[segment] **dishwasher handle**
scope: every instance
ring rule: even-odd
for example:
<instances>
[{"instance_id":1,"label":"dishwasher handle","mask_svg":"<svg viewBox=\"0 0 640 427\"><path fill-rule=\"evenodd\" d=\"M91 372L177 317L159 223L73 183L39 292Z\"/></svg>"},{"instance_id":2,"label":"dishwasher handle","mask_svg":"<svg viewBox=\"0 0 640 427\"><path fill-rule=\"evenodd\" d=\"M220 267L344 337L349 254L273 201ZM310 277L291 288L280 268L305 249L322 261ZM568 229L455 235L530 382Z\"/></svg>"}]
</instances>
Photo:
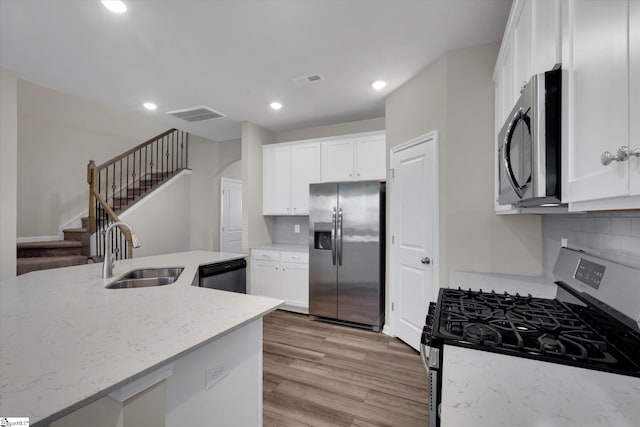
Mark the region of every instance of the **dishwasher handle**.
<instances>
[{"instance_id":1,"label":"dishwasher handle","mask_svg":"<svg viewBox=\"0 0 640 427\"><path fill-rule=\"evenodd\" d=\"M199 268L200 278L209 277L229 272L246 268L247 264L245 259L238 259L240 260L235 260L202 266Z\"/></svg>"}]
</instances>

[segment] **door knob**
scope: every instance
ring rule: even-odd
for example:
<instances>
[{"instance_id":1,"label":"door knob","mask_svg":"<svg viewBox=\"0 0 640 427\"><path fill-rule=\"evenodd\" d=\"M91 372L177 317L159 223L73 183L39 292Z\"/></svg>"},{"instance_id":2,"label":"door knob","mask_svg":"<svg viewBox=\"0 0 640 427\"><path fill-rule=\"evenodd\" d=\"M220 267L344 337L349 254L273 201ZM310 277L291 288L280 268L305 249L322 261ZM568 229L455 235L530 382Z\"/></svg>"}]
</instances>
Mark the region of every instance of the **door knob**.
<instances>
[{"instance_id":1,"label":"door knob","mask_svg":"<svg viewBox=\"0 0 640 427\"><path fill-rule=\"evenodd\" d=\"M429 257L425 257L421 259L421 263L422 263L427 265L431 263L431 259Z\"/></svg>"}]
</instances>

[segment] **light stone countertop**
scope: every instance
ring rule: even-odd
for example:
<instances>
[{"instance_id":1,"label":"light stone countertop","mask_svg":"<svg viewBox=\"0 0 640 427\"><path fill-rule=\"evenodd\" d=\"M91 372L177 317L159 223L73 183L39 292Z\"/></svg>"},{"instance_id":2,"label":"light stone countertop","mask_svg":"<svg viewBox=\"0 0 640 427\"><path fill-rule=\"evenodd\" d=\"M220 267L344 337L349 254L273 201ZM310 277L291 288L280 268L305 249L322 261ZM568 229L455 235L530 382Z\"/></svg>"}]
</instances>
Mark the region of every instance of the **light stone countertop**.
<instances>
[{"instance_id":1,"label":"light stone countertop","mask_svg":"<svg viewBox=\"0 0 640 427\"><path fill-rule=\"evenodd\" d=\"M294 244L274 244L267 244L255 246L250 249L267 250L281 251L292 252L299 252L308 253L309 250L308 245Z\"/></svg>"},{"instance_id":2,"label":"light stone countertop","mask_svg":"<svg viewBox=\"0 0 640 427\"><path fill-rule=\"evenodd\" d=\"M34 272L0 282L0 415L29 417L31 425L44 425L106 395L112 391L272 311L285 301L276 299L233 293L191 286L197 274L197 266L246 257L242 254L195 251L116 261L112 279L101 279L101 263ZM186 267L178 280L172 285L132 289L105 289L104 286L131 270L146 267L182 267Z\"/></svg>"},{"instance_id":3,"label":"light stone countertop","mask_svg":"<svg viewBox=\"0 0 640 427\"><path fill-rule=\"evenodd\" d=\"M640 378L608 373L587 369L454 346L445 345L443 349L441 427L475 426L483 427L640 427Z\"/></svg>"},{"instance_id":4,"label":"light stone countertop","mask_svg":"<svg viewBox=\"0 0 640 427\"><path fill-rule=\"evenodd\" d=\"M554 282L554 278L546 275L536 276L514 275L509 274L491 273L465 272L451 272L449 278L449 287L456 288L471 289L475 291L481 289L486 292L494 291L498 293L507 292L513 294L517 292L523 295L531 294L534 297L554 299L557 294L557 286Z\"/></svg>"}]
</instances>

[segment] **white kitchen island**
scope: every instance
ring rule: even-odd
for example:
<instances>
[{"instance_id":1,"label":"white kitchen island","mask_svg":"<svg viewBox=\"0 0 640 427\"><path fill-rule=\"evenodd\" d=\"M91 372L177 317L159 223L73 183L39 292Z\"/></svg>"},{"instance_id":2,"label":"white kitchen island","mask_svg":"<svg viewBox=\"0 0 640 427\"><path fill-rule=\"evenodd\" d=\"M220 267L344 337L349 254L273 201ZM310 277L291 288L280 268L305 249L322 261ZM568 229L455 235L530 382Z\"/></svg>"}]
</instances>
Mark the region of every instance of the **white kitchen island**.
<instances>
[{"instance_id":1,"label":"white kitchen island","mask_svg":"<svg viewBox=\"0 0 640 427\"><path fill-rule=\"evenodd\" d=\"M148 414L150 425L156 425L158 409L167 426L190 425L261 425L262 418L262 317L282 304L280 300L195 287L198 266L245 257L240 254L194 251L128 260L116 261L112 279L100 279L102 263L35 272L0 282L0 416L29 417L32 426L65 426L80 425L90 419L93 425L129 426ZM149 267L185 267L176 283L163 286L127 289L105 289L106 285L131 270Z\"/></svg>"}]
</instances>

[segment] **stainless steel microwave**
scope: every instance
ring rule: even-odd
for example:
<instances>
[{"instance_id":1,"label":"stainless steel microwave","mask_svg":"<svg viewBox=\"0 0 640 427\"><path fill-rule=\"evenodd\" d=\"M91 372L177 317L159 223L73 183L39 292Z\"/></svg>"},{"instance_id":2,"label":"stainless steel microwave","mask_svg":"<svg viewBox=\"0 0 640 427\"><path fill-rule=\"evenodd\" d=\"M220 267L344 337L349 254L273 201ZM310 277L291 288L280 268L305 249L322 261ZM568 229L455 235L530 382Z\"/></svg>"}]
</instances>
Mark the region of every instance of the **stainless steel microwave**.
<instances>
[{"instance_id":1,"label":"stainless steel microwave","mask_svg":"<svg viewBox=\"0 0 640 427\"><path fill-rule=\"evenodd\" d=\"M561 204L561 69L557 69L536 75L524 86L519 99L499 134L498 147L498 166L499 191L498 200L500 204L512 204L522 207L545 206L556 206Z\"/></svg>"}]
</instances>

